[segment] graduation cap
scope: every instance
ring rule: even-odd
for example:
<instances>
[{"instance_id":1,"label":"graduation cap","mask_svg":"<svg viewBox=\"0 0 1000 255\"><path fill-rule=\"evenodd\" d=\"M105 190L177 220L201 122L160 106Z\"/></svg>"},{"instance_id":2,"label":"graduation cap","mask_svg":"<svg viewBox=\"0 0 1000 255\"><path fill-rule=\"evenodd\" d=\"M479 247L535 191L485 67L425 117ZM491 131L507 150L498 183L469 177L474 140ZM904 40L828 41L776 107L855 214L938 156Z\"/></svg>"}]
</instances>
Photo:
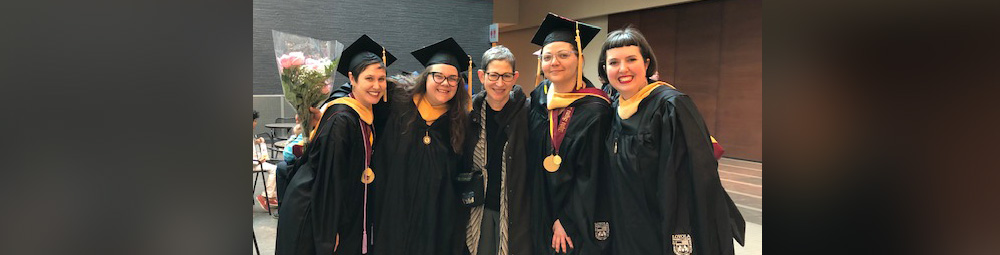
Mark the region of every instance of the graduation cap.
<instances>
[{"instance_id":1,"label":"graduation cap","mask_svg":"<svg viewBox=\"0 0 1000 255\"><path fill-rule=\"evenodd\" d=\"M414 51L410 53L425 67L434 64L448 64L456 67L460 73L468 70L476 66L472 62L471 58L453 38L449 38Z\"/></svg>"},{"instance_id":2,"label":"graduation cap","mask_svg":"<svg viewBox=\"0 0 1000 255\"><path fill-rule=\"evenodd\" d=\"M577 29L579 29L580 45L579 50L581 50L589 44L597 35L601 28L596 26L563 17L550 12L543 20L531 41L532 43L540 46L544 46L550 43L558 41L567 42L573 44L577 43L575 38Z\"/></svg>"},{"instance_id":3,"label":"graduation cap","mask_svg":"<svg viewBox=\"0 0 1000 255\"><path fill-rule=\"evenodd\" d=\"M393 63L397 59L382 46L377 43L365 34L341 52L341 60L338 64L337 71L345 76L348 76L348 72L364 62L375 59L380 59L386 67ZM385 91L383 91L382 101L387 101L387 97Z\"/></svg>"},{"instance_id":4,"label":"graduation cap","mask_svg":"<svg viewBox=\"0 0 1000 255\"><path fill-rule=\"evenodd\" d=\"M338 64L337 71L345 76L348 76L348 72L367 60L380 59L384 62L385 66L392 64L397 59L393 55L384 49L384 47L374 41L366 35L363 35L349 46L342 51L341 60Z\"/></svg>"},{"instance_id":5,"label":"graduation cap","mask_svg":"<svg viewBox=\"0 0 1000 255\"><path fill-rule=\"evenodd\" d=\"M453 38L449 38L417 50L410 53L425 67L435 64L447 64L456 67L459 73L472 69L475 65L471 58ZM471 99L473 94L472 87L472 72L470 71L468 74L466 89ZM472 107L470 99L467 109L471 111Z\"/></svg>"},{"instance_id":6,"label":"graduation cap","mask_svg":"<svg viewBox=\"0 0 1000 255\"><path fill-rule=\"evenodd\" d=\"M560 16L553 13L549 12L539 27L532 39L532 43L543 47L549 43L561 41L576 45L578 58L582 58L583 54L582 51L593 39L602 28ZM585 86L582 75L582 61L578 61L577 66L577 78L576 89L579 90ZM541 58L539 58L538 66L538 70L536 74L536 84L540 82L541 72Z\"/></svg>"}]
</instances>

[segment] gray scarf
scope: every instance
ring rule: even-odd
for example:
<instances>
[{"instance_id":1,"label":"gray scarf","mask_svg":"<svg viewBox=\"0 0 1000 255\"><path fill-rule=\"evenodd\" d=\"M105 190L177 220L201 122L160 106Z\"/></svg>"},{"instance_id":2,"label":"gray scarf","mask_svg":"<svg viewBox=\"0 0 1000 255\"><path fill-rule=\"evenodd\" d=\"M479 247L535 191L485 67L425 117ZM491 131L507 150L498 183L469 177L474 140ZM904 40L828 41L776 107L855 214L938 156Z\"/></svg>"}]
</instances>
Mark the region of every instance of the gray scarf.
<instances>
[{"instance_id":1,"label":"gray scarf","mask_svg":"<svg viewBox=\"0 0 1000 255\"><path fill-rule=\"evenodd\" d=\"M508 207L506 181L506 166L507 162L501 156L500 219L499 227L500 231L500 241L498 247L498 255L508 255ZM484 186L484 199L489 177L486 168L486 120L485 111L488 106L486 100L483 100L483 106L480 112L480 131L479 138L474 151L473 158L474 168L478 169L482 171ZM467 227L466 242L472 255L477 255L484 210L485 203L471 209L470 218ZM502 154L506 154L506 149L507 143L505 142Z\"/></svg>"}]
</instances>

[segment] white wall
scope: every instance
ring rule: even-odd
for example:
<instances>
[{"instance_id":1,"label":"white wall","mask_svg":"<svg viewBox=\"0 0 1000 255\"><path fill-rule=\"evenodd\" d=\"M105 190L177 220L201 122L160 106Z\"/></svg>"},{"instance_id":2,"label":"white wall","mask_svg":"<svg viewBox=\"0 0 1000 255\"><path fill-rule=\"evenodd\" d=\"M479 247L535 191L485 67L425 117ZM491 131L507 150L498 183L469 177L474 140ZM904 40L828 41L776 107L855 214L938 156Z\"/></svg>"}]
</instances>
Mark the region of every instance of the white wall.
<instances>
[{"instance_id":1,"label":"white wall","mask_svg":"<svg viewBox=\"0 0 1000 255\"><path fill-rule=\"evenodd\" d=\"M258 120L258 126L254 130L253 134L257 134L265 132L270 132L270 129L264 126L266 124L274 123L276 118L293 118L295 115L295 110L293 106L286 101L282 95L253 95L253 110L259 111L260 117Z\"/></svg>"}]
</instances>

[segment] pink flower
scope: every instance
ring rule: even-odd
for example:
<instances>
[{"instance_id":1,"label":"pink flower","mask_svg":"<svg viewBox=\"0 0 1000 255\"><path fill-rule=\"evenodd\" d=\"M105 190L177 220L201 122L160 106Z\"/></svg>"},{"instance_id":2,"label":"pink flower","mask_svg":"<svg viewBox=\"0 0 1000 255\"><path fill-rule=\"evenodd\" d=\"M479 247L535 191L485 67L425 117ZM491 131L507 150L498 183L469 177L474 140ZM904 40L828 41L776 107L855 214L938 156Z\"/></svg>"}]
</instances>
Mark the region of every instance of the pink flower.
<instances>
[{"instance_id":1,"label":"pink flower","mask_svg":"<svg viewBox=\"0 0 1000 255\"><path fill-rule=\"evenodd\" d=\"M303 52L292 52L281 56L278 61L282 69L288 69L294 66L299 66L305 64L305 58Z\"/></svg>"}]
</instances>

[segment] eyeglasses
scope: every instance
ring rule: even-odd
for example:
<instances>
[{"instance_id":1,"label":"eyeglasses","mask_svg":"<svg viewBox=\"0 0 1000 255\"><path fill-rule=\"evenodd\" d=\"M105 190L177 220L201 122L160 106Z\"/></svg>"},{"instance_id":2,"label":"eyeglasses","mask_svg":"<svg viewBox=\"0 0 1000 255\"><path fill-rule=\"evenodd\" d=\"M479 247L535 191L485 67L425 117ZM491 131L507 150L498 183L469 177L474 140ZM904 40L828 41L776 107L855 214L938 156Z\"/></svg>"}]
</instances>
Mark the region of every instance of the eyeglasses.
<instances>
[{"instance_id":1,"label":"eyeglasses","mask_svg":"<svg viewBox=\"0 0 1000 255\"><path fill-rule=\"evenodd\" d=\"M457 86L459 82L460 77L456 75L446 76L440 72L430 72L430 74L435 82L442 85L447 78L448 84L449 84L453 86Z\"/></svg>"},{"instance_id":2,"label":"eyeglasses","mask_svg":"<svg viewBox=\"0 0 1000 255\"><path fill-rule=\"evenodd\" d=\"M514 80L514 73L506 73L502 74L494 72L490 72L486 75L489 81L496 81L502 77L503 81L509 82Z\"/></svg>"},{"instance_id":3,"label":"eyeglasses","mask_svg":"<svg viewBox=\"0 0 1000 255\"><path fill-rule=\"evenodd\" d=\"M555 57L559 59L560 61L564 61L568 59L572 56L576 56L577 52L575 51L570 51L564 50L557 52L554 57L553 55L554 54L543 54L541 57L542 61L546 63L551 62L553 59Z\"/></svg>"}]
</instances>

